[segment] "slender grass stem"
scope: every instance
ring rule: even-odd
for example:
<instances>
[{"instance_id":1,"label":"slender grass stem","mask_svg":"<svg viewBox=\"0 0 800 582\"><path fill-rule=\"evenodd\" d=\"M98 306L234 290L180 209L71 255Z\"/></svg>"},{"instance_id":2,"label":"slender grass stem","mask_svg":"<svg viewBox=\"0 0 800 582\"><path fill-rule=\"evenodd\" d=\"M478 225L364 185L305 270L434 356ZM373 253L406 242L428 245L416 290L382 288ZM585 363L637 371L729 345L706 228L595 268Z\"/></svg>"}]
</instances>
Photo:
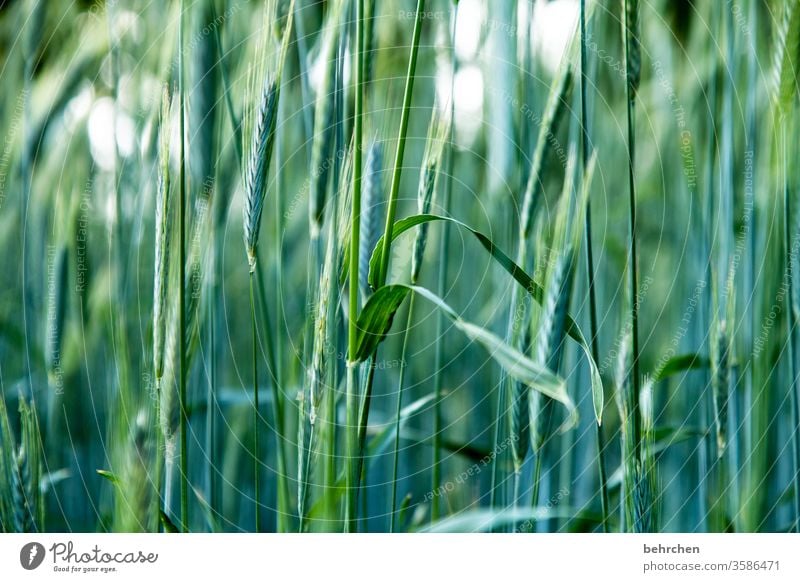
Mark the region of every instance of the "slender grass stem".
<instances>
[{"instance_id":1,"label":"slender grass stem","mask_svg":"<svg viewBox=\"0 0 800 582\"><path fill-rule=\"evenodd\" d=\"M350 359L355 354L357 346L358 291L358 278L360 235L360 223L362 180L363 128L364 96L363 84L364 12L364 0L357 0L356 27L356 64L354 128L353 185L351 216L351 236L350 245L348 352ZM346 531L354 531L357 511L356 503L358 482L361 476L355 472L356 439L355 435L357 418L356 371L355 364L348 362L347 381L347 401L349 445L348 449L347 494L345 517Z\"/></svg>"},{"instance_id":2,"label":"slender grass stem","mask_svg":"<svg viewBox=\"0 0 800 582\"><path fill-rule=\"evenodd\" d=\"M596 362L600 361L598 339L597 307L595 285L595 273L592 240L591 199L586 204L584 231L588 294L589 302L590 330L590 341L592 357ZM582 138L581 143L582 179L585 179L585 173L588 162L588 155L590 150L587 108L586 86L588 81L587 56L586 0L581 0L580 8L581 64L581 79L580 90ZM604 532L608 532L608 506L609 506L604 455L605 446L602 425L598 421L595 425L597 451L596 456L598 471L603 528Z\"/></svg>"},{"instance_id":3,"label":"slender grass stem","mask_svg":"<svg viewBox=\"0 0 800 582\"><path fill-rule=\"evenodd\" d=\"M746 137L746 154L751 160L751 186L745 185L745 212L750 214L750 225L746 233L747 250L747 258L744 271L744 296L749 303L749 311L743 323L743 353L752 354L758 315L753 303L756 291L756 282L755 277L757 260L756 253L757 216L754 184L757 178L756 142L759 105L757 99L759 64L757 60L758 3L754 0L749 1L749 20L751 28L750 43L748 50L747 132ZM755 378L754 358L750 356L746 359L744 403L749 408L753 398ZM751 446L753 433L753 415L748 413L743 420L743 451L744 459L751 458L752 450ZM745 522L744 511L737 511L737 531L745 531ZM748 464L745 460L743 464L745 468Z\"/></svg>"},{"instance_id":4,"label":"slender grass stem","mask_svg":"<svg viewBox=\"0 0 800 582\"><path fill-rule=\"evenodd\" d=\"M181 528L183 532L188 532L189 527L188 482L188 458L187 433L188 429L187 400L187 364L185 287L186 281L186 185L185 134L185 113L183 37L184 0L181 0L179 28L179 41L178 80L180 100L179 127L179 206L178 210L179 222L179 260L178 296L179 328L178 332L179 352L180 462L180 488Z\"/></svg>"},{"instance_id":5,"label":"slender grass stem","mask_svg":"<svg viewBox=\"0 0 800 582\"><path fill-rule=\"evenodd\" d=\"M258 340L254 291L254 273L251 272L249 278L251 317L252 345L253 398L253 438L252 451L254 466L254 503L255 531L260 532L260 508L261 510L259 479L260 466L258 448L260 431L258 383Z\"/></svg>"},{"instance_id":6,"label":"slender grass stem","mask_svg":"<svg viewBox=\"0 0 800 582\"><path fill-rule=\"evenodd\" d=\"M360 491L360 484L363 472L364 460L364 453L366 442L366 436L373 394L374 378L376 367L376 359L374 354L368 360L366 364L367 370L367 375L364 385L364 394L358 412L356 443L358 453L356 461L356 485L355 496L357 502Z\"/></svg>"},{"instance_id":7,"label":"slender grass stem","mask_svg":"<svg viewBox=\"0 0 800 582\"><path fill-rule=\"evenodd\" d=\"M298 446L301 448L300 454L305 456L302 463L302 471L300 477L301 481L298 490L298 532L303 534L306 523L305 510L309 486L311 456L314 447L315 425L311 424L309 428L308 446L303 452L304 443L300 441ZM301 417L300 422L305 422Z\"/></svg>"},{"instance_id":8,"label":"slender grass stem","mask_svg":"<svg viewBox=\"0 0 800 582\"><path fill-rule=\"evenodd\" d=\"M356 472L357 422L356 416L358 407L357 396L355 392L357 385L357 369L355 365L348 363L346 373L346 383L347 387L346 400L346 445L345 492L346 496L344 522L345 532L354 532L356 525L357 502L355 489L357 476Z\"/></svg>"},{"instance_id":9,"label":"slender grass stem","mask_svg":"<svg viewBox=\"0 0 800 582\"><path fill-rule=\"evenodd\" d=\"M549 438L542 442L542 443L535 456L531 502L531 507L534 509L538 508L541 488L541 475L544 462L544 456L545 450L548 444ZM552 423L553 409L552 401L548 399L543 403L544 409L541 413L545 415L544 426L544 434L550 436L552 431Z\"/></svg>"},{"instance_id":10,"label":"slender grass stem","mask_svg":"<svg viewBox=\"0 0 800 582\"><path fill-rule=\"evenodd\" d=\"M794 303L794 275L795 259L792 253L792 211L789 161L787 120L783 120L781 131L781 149L784 178L783 191L783 227L784 249L787 263L786 270L788 274L787 281L787 294ZM796 305L790 305L785 309L788 340L787 361L790 380L789 384L792 421L795 428L800 427L800 405L798 399L797 341L796 320L794 312ZM793 508L792 531L797 531L800 526L800 443L798 443L798 431L794 430L792 434L793 474Z\"/></svg>"},{"instance_id":11,"label":"slender grass stem","mask_svg":"<svg viewBox=\"0 0 800 582\"><path fill-rule=\"evenodd\" d=\"M702 206L702 263L704 280L709 282L713 279L714 204L716 181L715 165L717 140L716 107L718 92L718 76L715 72L710 75L708 91L708 100L713 114L709 116L707 128L708 138L704 176L704 185L705 195ZM702 477L699 484L700 515L702 515L702 527L707 532L712 532L710 503L714 493L712 487L713 455L711 434L713 424L712 409L712 377L709 370L703 370L701 384L702 388L698 415L702 426L707 428L698 456L699 473ZM712 285L708 284L702 299L702 321L699 326L698 335L699 346L710 361L711 353L709 338L714 318L714 301ZM711 30L716 30L719 21L718 6L716 3L710 17ZM715 40L710 37L709 50L714 50Z\"/></svg>"},{"instance_id":12,"label":"slender grass stem","mask_svg":"<svg viewBox=\"0 0 800 582\"><path fill-rule=\"evenodd\" d=\"M266 292L264 282L261 275L264 271L261 260L257 255L255 276L257 288L258 301L263 319L264 339L264 350L266 357L272 395L272 411L275 428L275 436L276 456L278 468L277 473L277 502L278 514L277 523L279 532L285 532L290 531L288 520L290 515L289 502L289 491L286 448L284 442L283 434L285 415L284 400L277 356L277 346L272 337L273 326L269 306L266 299Z\"/></svg>"},{"instance_id":13,"label":"slender grass stem","mask_svg":"<svg viewBox=\"0 0 800 582\"><path fill-rule=\"evenodd\" d=\"M274 282L276 315L274 326L269 323L269 313L266 309L267 304L262 279L259 277L260 293L263 298L262 304L265 317L266 336L274 335L274 346L271 365L273 380L273 409L279 469L279 489L284 495L283 503L279 502L278 507L279 514L278 519L279 531L288 531L280 528L280 524L284 523L288 514L288 488L285 455L285 448L282 442L283 428L283 396L282 392L283 366L283 344L284 338L281 325L284 320L283 287L283 246L282 236L285 228L282 201L285 190L283 175L283 134L277 133L275 146L276 168L276 179L274 247L275 251ZM278 105L280 114L285 102L281 100ZM267 337L268 353L272 340Z\"/></svg>"},{"instance_id":14,"label":"slender grass stem","mask_svg":"<svg viewBox=\"0 0 800 582\"><path fill-rule=\"evenodd\" d=\"M155 424L156 443L155 470L155 485L157 497L156 504L157 505L156 532L160 532L162 528L161 523L160 514L164 505L165 496L164 485L164 462L165 464L164 455L160 453L165 449L165 445L163 432L158 425L161 414L161 388L159 383L156 389L156 397L154 406Z\"/></svg>"},{"instance_id":15,"label":"slender grass stem","mask_svg":"<svg viewBox=\"0 0 800 582\"><path fill-rule=\"evenodd\" d=\"M425 1L418 0L401 115L400 128L391 184L383 242L381 262L378 278L378 287L384 286L388 272L391 235L395 219L411 106ZM352 454L358 454L357 467L348 473L353 482L348 489L348 505L346 517L348 531L353 531L355 524L355 514L363 460L363 452L374 379L374 363L371 357L362 402L361 411L358 415L358 433L352 443ZM357 306L358 280L358 217L356 211L356 197L358 197L358 207L360 211L361 171L359 154L354 167L354 193L350 264L350 298L351 302L349 340L349 354L355 353L356 341L356 327L353 305ZM363 65L364 33L360 15L363 15L363 0L358 0L359 16L357 20L357 42L360 57L357 61L356 104L356 126L355 133L358 146L355 151L361 150L361 116L363 112ZM348 397L353 399L348 405L352 420L356 420L357 404L354 389L355 372L349 364L348 377Z\"/></svg>"},{"instance_id":16,"label":"slender grass stem","mask_svg":"<svg viewBox=\"0 0 800 582\"><path fill-rule=\"evenodd\" d=\"M395 220L407 134L411 110L411 105L421 33L422 23L424 16L425 0L417 0L415 16L415 23L412 41L401 113L400 128L392 175L383 240L383 246L381 256L381 262L378 279L378 286L384 285L387 279L390 256L391 235Z\"/></svg>"},{"instance_id":17,"label":"slender grass stem","mask_svg":"<svg viewBox=\"0 0 800 582\"><path fill-rule=\"evenodd\" d=\"M308 52L306 41L305 26L305 22L301 13L304 9L302 0L296 0L294 8L295 37L296 37L298 63L302 100L301 109L303 113L303 122L306 135L313 135L313 127L312 112L309 106L312 102L311 93L309 86L307 62ZM312 142L309 140L306 148L309 160L311 157L311 152Z\"/></svg>"},{"instance_id":18,"label":"slender grass stem","mask_svg":"<svg viewBox=\"0 0 800 582\"><path fill-rule=\"evenodd\" d=\"M229 80L227 67L223 64L225 53L221 42L220 27L216 26L213 31L217 53L217 57L220 63L223 63L220 67L223 86L223 94L225 99L225 103L233 134L233 141L238 163L241 167L243 157L241 131L241 126L235 111L232 99L232 92ZM216 12L216 0L211 1L213 22L218 22L219 17Z\"/></svg>"},{"instance_id":19,"label":"slender grass stem","mask_svg":"<svg viewBox=\"0 0 800 582\"><path fill-rule=\"evenodd\" d=\"M445 343L443 339L445 331L445 315L439 311L437 315L435 369L433 411L434 422L433 431L433 454L431 491L437 491L441 480L441 452L442 430L441 399L444 376ZM450 120L446 166L441 212L445 215L449 214L450 202L452 197L453 173L455 159L454 138L455 117L454 94L455 90L454 83L458 65L455 50L455 35L458 12L458 3L454 3L451 21L451 60L452 74L450 90ZM437 286L439 296L444 297L446 293L449 253L449 230L446 222L442 226L438 258L439 274ZM436 522L440 513L439 496L435 495L431 501L431 523Z\"/></svg>"},{"instance_id":20,"label":"slender grass stem","mask_svg":"<svg viewBox=\"0 0 800 582\"><path fill-rule=\"evenodd\" d=\"M628 251L629 257L628 282L630 298L630 318L632 339L631 350L631 366L633 394L631 414L633 419L632 435L635 459L640 459L642 432L642 425L638 399L640 391L640 360L639 321L638 268L636 221L635 150L635 120L636 88L630 80L626 85L627 139L629 190L629 210L628 223L629 247ZM632 34L631 26L626 26L625 30L626 38L624 44L626 74L630 77L631 60L635 56L628 53L631 42L638 42L638 39L627 38ZM629 4L639 0L625 0L625 11L630 16Z\"/></svg>"},{"instance_id":21,"label":"slender grass stem","mask_svg":"<svg viewBox=\"0 0 800 582\"><path fill-rule=\"evenodd\" d=\"M409 328L413 320L413 314L415 294L412 294L409 300L409 304L404 332L401 353L397 400L394 423L394 442L393 463L390 510L390 525L389 532L393 533L395 528L397 507L396 505L397 495L397 487L399 456L400 434L400 421L402 406L402 400L406 370L407 369L406 360L409 334Z\"/></svg>"},{"instance_id":22,"label":"slender grass stem","mask_svg":"<svg viewBox=\"0 0 800 582\"><path fill-rule=\"evenodd\" d=\"M219 376L218 367L216 325L217 327L217 314L221 304L217 282L220 276L218 265L221 254L217 243L218 237L217 229L212 229L210 244L213 250L212 267L214 271L210 288L210 300L208 306L208 335L210 359L208 366L208 380L206 396L206 425L205 444L206 468L206 492L212 521L211 528L213 532L216 528L216 522L219 514L217 470L215 464L218 460L216 445L217 439L217 389Z\"/></svg>"}]
</instances>

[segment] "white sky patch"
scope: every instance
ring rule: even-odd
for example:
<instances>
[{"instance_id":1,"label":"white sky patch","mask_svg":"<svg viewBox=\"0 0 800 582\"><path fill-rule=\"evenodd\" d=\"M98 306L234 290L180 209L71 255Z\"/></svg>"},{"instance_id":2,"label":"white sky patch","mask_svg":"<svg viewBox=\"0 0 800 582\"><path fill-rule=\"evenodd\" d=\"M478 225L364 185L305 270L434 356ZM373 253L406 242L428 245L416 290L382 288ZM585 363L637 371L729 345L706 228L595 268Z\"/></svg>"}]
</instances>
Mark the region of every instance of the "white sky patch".
<instances>
[{"instance_id":1,"label":"white sky patch","mask_svg":"<svg viewBox=\"0 0 800 582\"><path fill-rule=\"evenodd\" d=\"M88 115L91 108L94 94L92 86L87 84L79 91L77 95L69 100L66 106L64 115L65 125L70 132L75 131L80 122Z\"/></svg>"},{"instance_id":2,"label":"white sky patch","mask_svg":"<svg viewBox=\"0 0 800 582\"><path fill-rule=\"evenodd\" d=\"M116 143L121 157L128 157L134 152L135 144L135 128L132 119L123 112L115 112L113 99L105 96L95 102L89 115L88 129L91 151L94 159L103 170L113 170L116 153L114 139L115 135L114 128L114 122L116 118Z\"/></svg>"},{"instance_id":3,"label":"white sky patch","mask_svg":"<svg viewBox=\"0 0 800 582\"><path fill-rule=\"evenodd\" d=\"M475 139L482 126L483 103L484 97L484 86L483 73L478 65L466 65L459 68L455 78L454 103L456 122L456 141L463 147L468 147Z\"/></svg>"},{"instance_id":4,"label":"white sky patch","mask_svg":"<svg viewBox=\"0 0 800 582\"><path fill-rule=\"evenodd\" d=\"M308 73L309 83L316 94L322 82L323 76L327 74L328 63L325 63L321 57L318 55L310 67ZM343 65L344 83L345 87L349 84L351 76L351 54L349 48L346 48L344 52L344 61ZM335 59L337 55L335 51L333 58Z\"/></svg>"},{"instance_id":5,"label":"white sky patch","mask_svg":"<svg viewBox=\"0 0 800 582\"><path fill-rule=\"evenodd\" d=\"M579 4L577 0L555 0L551 2L536 2L534 9L532 38L534 52L549 71L553 73L557 70L562 57L575 29L579 13Z\"/></svg>"},{"instance_id":6,"label":"white sky patch","mask_svg":"<svg viewBox=\"0 0 800 582\"><path fill-rule=\"evenodd\" d=\"M484 10L483 3L478 0L461 0L459 4L457 21L456 22L456 33L455 42L456 54L459 59L468 61L476 58L480 44L482 28L484 21Z\"/></svg>"}]
</instances>

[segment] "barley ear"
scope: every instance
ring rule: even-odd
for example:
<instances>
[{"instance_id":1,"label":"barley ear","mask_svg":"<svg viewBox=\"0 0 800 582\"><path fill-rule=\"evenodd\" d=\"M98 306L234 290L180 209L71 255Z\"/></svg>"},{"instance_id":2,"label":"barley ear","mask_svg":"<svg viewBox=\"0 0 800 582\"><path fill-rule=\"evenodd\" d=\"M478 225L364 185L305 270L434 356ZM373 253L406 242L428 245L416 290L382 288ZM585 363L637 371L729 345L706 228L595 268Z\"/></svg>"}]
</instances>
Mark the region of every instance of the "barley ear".
<instances>
[{"instance_id":1,"label":"barley ear","mask_svg":"<svg viewBox=\"0 0 800 582\"><path fill-rule=\"evenodd\" d=\"M271 152L274 141L274 133L276 121L278 84L274 75L268 75L264 82L258 106L255 115L252 137L245 170L244 227L244 237L250 273L254 272L256 267L256 248L259 236L261 218L267 187L267 176Z\"/></svg>"},{"instance_id":2,"label":"barley ear","mask_svg":"<svg viewBox=\"0 0 800 582\"><path fill-rule=\"evenodd\" d=\"M369 262L379 237L382 220L382 213L383 193L381 180L383 165L383 149L379 142L373 141L369 147L366 159L362 190L362 218L360 226L359 277L359 287L365 303L371 291L368 281L369 269Z\"/></svg>"},{"instance_id":3,"label":"barley ear","mask_svg":"<svg viewBox=\"0 0 800 582\"><path fill-rule=\"evenodd\" d=\"M543 173L546 155L557 141L556 134L568 102L573 80L573 74L566 60L559 69L552 85L541 121L530 172L523 197L520 221L520 239L526 242L530 235L542 197L542 189Z\"/></svg>"},{"instance_id":4,"label":"barley ear","mask_svg":"<svg viewBox=\"0 0 800 582\"><path fill-rule=\"evenodd\" d=\"M798 93L798 67L800 67L800 0L788 0L784 8L781 24L778 28L774 53L774 72L775 82L774 95L781 115L787 115L796 101Z\"/></svg>"},{"instance_id":5,"label":"barley ear","mask_svg":"<svg viewBox=\"0 0 800 582\"><path fill-rule=\"evenodd\" d=\"M627 82L630 90L630 96L633 100L639 88L641 78L641 54L639 0L623 0L623 29L625 52L625 64Z\"/></svg>"},{"instance_id":6,"label":"barley ear","mask_svg":"<svg viewBox=\"0 0 800 582\"><path fill-rule=\"evenodd\" d=\"M418 191L417 208L419 214L430 214L432 206L438 178L442 162L444 145L449 135L449 119L437 115L438 107L434 105L434 112L429 129ZM412 256L411 275L411 284L417 284L427 240L428 224L423 222L415 232L414 249Z\"/></svg>"},{"instance_id":7,"label":"barley ear","mask_svg":"<svg viewBox=\"0 0 800 582\"><path fill-rule=\"evenodd\" d=\"M255 109L245 116L245 122L252 128L249 142L245 144L244 179L244 239L250 272L254 273L256 266L256 251L260 229L261 217L267 190L268 174L274 145L281 83L292 30L295 0L291 0L279 53L271 59L264 58L251 71L250 86L247 94L256 101ZM270 9L273 14L276 7L272 3Z\"/></svg>"},{"instance_id":8,"label":"barley ear","mask_svg":"<svg viewBox=\"0 0 800 582\"><path fill-rule=\"evenodd\" d=\"M159 160L158 177L155 208L155 263L154 286L153 327L153 351L155 376L158 381L163 376L164 349L167 313L167 292L169 273L169 259L170 205L169 198L170 182L169 159L169 142L170 98L166 86L163 92L160 119Z\"/></svg>"},{"instance_id":9,"label":"barley ear","mask_svg":"<svg viewBox=\"0 0 800 582\"><path fill-rule=\"evenodd\" d=\"M723 319L717 322L714 332L714 341L712 345L712 385L714 418L716 430L717 451L718 457L722 457L726 448L727 442L728 403L730 388L730 369L731 339L727 329L727 321Z\"/></svg>"}]
</instances>

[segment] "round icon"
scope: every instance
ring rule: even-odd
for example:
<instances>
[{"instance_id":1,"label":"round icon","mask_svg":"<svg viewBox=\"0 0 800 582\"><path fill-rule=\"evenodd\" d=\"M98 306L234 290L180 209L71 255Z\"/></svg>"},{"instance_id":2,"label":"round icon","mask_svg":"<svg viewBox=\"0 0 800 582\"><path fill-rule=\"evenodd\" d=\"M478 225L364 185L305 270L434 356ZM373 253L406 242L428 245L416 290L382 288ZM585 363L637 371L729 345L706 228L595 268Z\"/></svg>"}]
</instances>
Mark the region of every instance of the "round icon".
<instances>
[{"instance_id":1,"label":"round icon","mask_svg":"<svg viewBox=\"0 0 800 582\"><path fill-rule=\"evenodd\" d=\"M37 542L31 542L24 545L20 552L20 562L23 568L27 570L33 570L41 565L45 557L45 549L43 545Z\"/></svg>"}]
</instances>

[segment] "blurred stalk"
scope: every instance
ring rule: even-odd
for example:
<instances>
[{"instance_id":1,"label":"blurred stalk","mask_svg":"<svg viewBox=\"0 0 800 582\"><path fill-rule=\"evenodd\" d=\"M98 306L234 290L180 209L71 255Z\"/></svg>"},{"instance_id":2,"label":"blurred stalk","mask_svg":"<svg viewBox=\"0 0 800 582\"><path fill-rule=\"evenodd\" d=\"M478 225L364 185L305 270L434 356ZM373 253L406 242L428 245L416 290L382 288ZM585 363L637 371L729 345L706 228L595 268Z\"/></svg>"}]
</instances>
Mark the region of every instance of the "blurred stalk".
<instances>
[{"instance_id":1,"label":"blurred stalk","mask_svg":"<svg viewBox=\"0 0 800 582\"><path fill-rule=\"evenodd\" d=\"M284 401L281 380L278 374L280 366L277 360L276 349L277 342L273 341L272 335L274 328L271 319L269 306L267 302L265 287L261 274L264 270L259 254L256 258L257 263L255 274L258 298L258 303L262 312L264 335L264 354L266 359L272 394L272 411L275 434L276 457L278 466L277 473L277 516L278 532L289 532L290 528L288 521L290 516L289 501L288 472L283 434L284 424Z\"/></svg>"},{"instance_id":2,"label":"blurred stalk","mask_svg":"<svg viewBox=\"0 0 800 582\"><path fill-rule=\"evenodd\" d=\"M748 356L742 359L746 367L744 374L745 392L743 400L744 405L749 407L753 401L753 390L755 379L755 371L753 350L754 346L755 330L757 325L756 286L755 276L756 268L756 236L757 220L755 188L757 173L756 143L758 117L757 110L757 95L759 66L757 58L757 41L758 17L757 0L749 0L749 29L748 64L746 116L746 155L750 160L751 168L749 177L745 165L745 198L744 202L745 212L750 212L750 219L746 233L747 255L743 277L744 301L743 341L741 353ZM742 439L744 448L742 477L745 481L743 495L746 493L748 460L752 453L753 415L748 412L742 422L744 435ZM746 531L744 515L742 509L747 505L743 502L736 513L737 531Z\"/></svg>"},{"instance_id":3,"label":"blurred stalk","mask_svg":"<svg viewBox=\"0 0 800 582\"><path fill-rule=\"evenodd\" d=\"M592 241L591 199L589 195L586 204L584 230L590 324L590 342L592 356L595 362L599 362L598 331L595 283L595 274ZM581 143L582 184L585 178L590 148L587 108L586 87L589 76L587 68L587 49L586 0L581 0L580 4L581 68L581 81L580 90L582 138ZM594 423L596 434L596 461L598 468L601 508L603 519L603 531L608 533L608 508L609 504L604 456L605 444L601 422Z\"/></svg>"},{"instance_id":4,"label":"blurred stalk","mask_svg":"<svg viewBox=\"0 0 800 582\"><path fill-rule=\"evenodd\" d=\"M440 310L437 314L435 365L433 412L434 416L432 478L431 491L437 492L441 479L441 454L442 432L441 398L445 366L445 344L443 340L446 322L444 314ZM458 2L454 1L452 6L450 29L452 75L450 85L450 100L447 105L450 110L450 122L446 165L441 213L448 216L452 195L455 154L454 136L456 123L454 102L455 80L458 68L458 61L455 50L455 38L458 13ZM441 227L441 234L438 260L439 272L437 288L439 297L444 298L447 290L447 278L449 258L449 225L445 221ZM436 521L440 513L438 495L433 495L431 502L431 523Z\"/></svg>"},{"instance_id":5,"label":"blurred stalk","mask_svg":"<svg viewBox=\"0 0 800 582\"><path fill-rule=\"evenodd\" d=\"M357 490L361 471L356 472L357 436L358 408L356 374L358 365L351 361L357 350L358 284L360 222L362 181L363 125L364 99L363 83L364 45L364 0L356 0L356 10L355 91L353 177L349 271L348 351L347 376L347 453L346 486L345 531L355 532L357 515Z\"/></svg>"},{"instance_id":6,"label":"blurred stalk","mask_svg":"<svg viewBox=\"0 0 800 582\"><path fill-rule=\"evenodd\" d=\"M31 344L36 345L36 333L35 326L36 316L31 267L31 262L28 256L32 250L34 239L28 240L28 230L33 174L33 164L30 158L32 148L27 146L33 135L33 120L31 112L31 94L33 86L33 80L43 25L45 0L30 0L23 5L23 13L27 18L25 23L22 110L22 141L23 145L20 158L20 173L22 188L20 222L21 226L23 323L25 336L25 363L26 379L32 395L33 391L33 369L31 361Z\"/></svg>"},{"instance_id":7,"label":"blurred stalk","mask_svg":"<svg viewBox=\"0 0 800 582\"><path fill-rule=\"evenodd\" d=\"M249 288L251 315L252 349L253 397L253 435L252 452L254 467L254 530L257 534L260 530L260 510L261 510L259 481L260 463L258 450L260 430L258 367L258 340L254 291L254 285L255 271L251 271L249 275Z\"/></svg>"},{"instance_id":8,"label":"blurred stalk","mask_svg":"<svg viewBox=\"0 0 800 582\"><path fill-rule=\"evenodd\" d=\"M696 347L711 362L712 353L710 340L714 317L713 261L714 227L713 217L714 213L715 183L717 98L718 90L718 54L715 49L717 43L711 35L709 41L709 50L714 57L712 61L708 92L707 141L704 182L704 194L702 212L702 256L704 272L703 277L707 283L702 299L702 315L697 340L702 343ZM712 393L711 386L712 378L709 370L702 370L700 382L701 390L700 395L699 416L704 432L699 454L699 473L701 477L699 485L700 511L703 520L702 529L707 532L713 531L711 524L712 477L710 472L714 457L712 447ZM715 31L719 21L716 4L711 8L710 27Z\"/></svg>"},{"instance_id":9,"label":"blurred stalk","mask_svg":"<svg viewBox=\"0 0 800 582\"><path fill-rule=\"evenodd\" d=\"M397 487L401 422L400 418L402 407L402 398L407 366L406 359L410 326L413 320L413 314L415 294L412 293L410 298L403 335L400 363L400 370L398 382L398 389L396 409L395 413L393 465L391 484L390 519L389 533L394 533L397 511Z\"/></svg>"},{"instance_id":10,"label":"blurred stalk","mask_svg":"<svg viewBox=\"0 0 800 582\"><path fill-rule=\"evenodd\" d=\"M189 531L187 435L188 425L187 404L186 333L185 284L186 280L186 248L185 244L186 234L186 175L185 144L185 112L183 34L185 2L181 0L178 40L179 55L178 68L179 106L179 137L180 141L179 154L179 257L178 300L179 322L178 340L179 344L179 379L180 439L180 483L181 531L185 533Z\"/></svg>"},{"instance_id":11,"label":"blurred stalk","mask_svg":"<svg viewBox=\"0 0 800 582\"><path fill-rule=\"evenodd\" d=\"M223 93L233 135L233 141L238 163L240 167L243 162L243 158L241 128L240 121L235 111L232 99L232 89L229 80L228 73L228 69L224 62L226 54L223 49L220 32L220 26L215 26L213 31L217 53L217 57L220 64L221 78L223 86ZM216 1L212 0L211 4L213 17L215 22L219 21L216 8Z\"/></svg>"},{"instance_id":12,"label":"blurred stalk","mask_svg":"<svg viewBox=\"0 0 800 582\"><path fill-rule=\"evenodd\" d=\"M641 415L639 411L640 377L640 351L638 317L639 313L638 296L638 249L636 231L636 206L635 161L636 144L635 115L636 98L640 79L641 55L638 22L638 0L624 0L625 24L624 30L625 36L624 42L625 68L628 80L626 84L627 142L629 189L629 214L628 227L629 245L628 254L629 270L630 316L632 335L631 356L633 400L631 413L633 421L633 447L635 458L640 460L641 442Z\"/></svg>"},{"instance_id":13,"label":"blurred stalk","mask_svg":"<svg viewBox=\"0 0 800 582\"><path fill-rule=\"evenodd\" d=\"M792 232L796 238L799 234L792 226L792 215L794 211L792 203L793 176L789 166L789 148L788 125L797 126L784 118L781 125L781 149L783 172L783 234L784 254L786 258L787 286L787 294L790 299L790 305L785 309L788 340L787 361L790 380L789 384L792 425L794 429L791 438L793 461L793 516L791 530L796 532L800 526L800 443L798 443L798 427L800 427L800 405L798 401L797 336L797 317L795 311L798 306L794 293L796 260L793 254Z\"/></svg>"},{"instance_id":14,"label":"blurred stalk","mask_svg":"<svg viewBox=\"0 0 800 582\"><path fill-rule=\"evenodd\" d=\"M734 215L736 191L734 174L735 158L733 99L736 92L736 82L738 66L735 51L736 30L733 19L733 6L728 4L725 11L726 81L724 90L723 129L723 186L725 211L721 218L727 236L721 237L725 242L724 270L719 273L724 276L724 303L720 306L726 310L721 314L732 337L736 335L736 289L735 280L737 266L734 262L734 242L737 228ZM741 367L731 365L733 337L728 340L726 362L728 369L729 383L725 386L724 403L728 410L728 416L733 424L733 430L725 428L729 435L724 452L728 457L722 467L721 480L724 485L723 496L726 501L726 529L733 528L735 517L741 504L738 475L733 472L733 468L738 466L738 429L740 425L737 413L737 389L739 382L737 375L741 371Z\"/></svg>"},{"instance_id":15,"label":"blurred stalk","mask_svg":"<svg viewBox=\"0 0 800 582\"><path fill-rule=\"evenodd\" d=\"M193 70L193 89L190 99L190 126L197 128L190 143L190 155L196 161L191 168L195 187L200 187L202 200L211 208L217 205L209 234L210 262L209 299L207 308L208 320L206 328L209 358L207 374L205 432L205 494L209 506L210 528L212 532L217 529L217 519L220 514L218 469L217 426L218 422L217 393L219 379L218 360L220 355L217 336L220 320L217 314L223 311L219 281L223 275L221 267L222 246L219 242L224 235L218 217L222 189L218 185L220 164L218 111L219 69L214 40L207 35L202 35L192 56ZM195 16L194 31L209 30L217 26L214 19L213 0L202 0Z\"/></svg>"},{"instance_id":16,"label":"blurred stalk","mask_svg":"<svg viewBox=\"0 0 800 582\"><path fill-rule=\"evenodd\" d=\"M425 0L417 0L414 29L405 86L401 115L400 128L389 197L377 287L383 286L387 279L391 247L391 235L395 219L406 140L411 110L411 104L424 10ZM348 363L348 396L354 399L347 404L353 420L358 416L358 429L350 453L359 455L352 477L355 487L353 494L348 487L348 507L345 514L348 520L354 520L363 462L363 451L370 408L375 371L374 353L368 361L368 368L360 412L354 391L354 366ZM350 279L351 306L350 315L349 354L354 354L356 346L356 316L358 285L358 233L360 205L361 183L360 152L354 167L354 177L359 177L354 182L354 193L350 264ZM357 60L356 103L356 152L362 150L360 118L363 110L363 58ZM357 38L358 54L363 57L364 41L362 22L360 17L357 21ZM363 14L363 0L358 0L359 15ZM354 522L350 521L347 531L353 531ZM356 206L356 196L360 197Z\"/></svg>"},{"instance_id":17,"label":"blurred stalk","mask_svg":"<svg viewBox=\"0 0 800 582\"><path fill-rule=\"evenodd\" d=\"M305 30L305 22L302 15L304 0L295 0L294 17L299 73L301 88L302 102L300 108L303 114L303 119L305 135L309 136L313 135L313 127L312 112L309 106L313 102L309 88L308 73L308 59L307 38ZM309 160L311 157L312 140L307 140L306 147Z\"/></svg>"},{"instance_id":18,"label":"blurred stalk","mask_svg":"<svg viewBox=\"0 0 800 582\"><path fill-rule=\"evenodd\" d=\"M395 220L408 127L411 111L411 105L422 24L424 16L425 0L417 0L414 29L407 73L401 114L400 129L392 176L383 241L380 269L378 273L378 287L383 286L386 282L391 251L391 235Z\"/></svg>"},{"instance_id":19,"label":"blurred stalk","mask_svg":"<svg viewBox=\"0 0 800 582\"><path fill-rule=\"evenodd\" d=\"M273 270L275 301L275 325L269 325L268 311L265 311L265 341L274 345L273 350L266 349L268 354L272 351L272 362L269 366L271 371L273 390L273 421L275 428L277 457L279 466L277 478L279 483L278 524L278 531L287 531L285 522L288 518L289 510L288 469L285 465L286 452L283 442L284 419L283 406L283 340L282 326L285 319L283 296L283 242L282 238L285 227L284 209L282 202L287 189L284 179L284 169L283 144L287 134L285 124L276 126L275 147L275 218L274 245L275 260ZM285 106L285 98L278 101L278 119L286 119ZM259 277L263 307L266 308L266 299L262 281ZM281 93L285 95L285 90L281 88ZM269 338L274 333L274 341ZM284 82L282 77L280 83Z\"/></svg>"}]
</instances>

